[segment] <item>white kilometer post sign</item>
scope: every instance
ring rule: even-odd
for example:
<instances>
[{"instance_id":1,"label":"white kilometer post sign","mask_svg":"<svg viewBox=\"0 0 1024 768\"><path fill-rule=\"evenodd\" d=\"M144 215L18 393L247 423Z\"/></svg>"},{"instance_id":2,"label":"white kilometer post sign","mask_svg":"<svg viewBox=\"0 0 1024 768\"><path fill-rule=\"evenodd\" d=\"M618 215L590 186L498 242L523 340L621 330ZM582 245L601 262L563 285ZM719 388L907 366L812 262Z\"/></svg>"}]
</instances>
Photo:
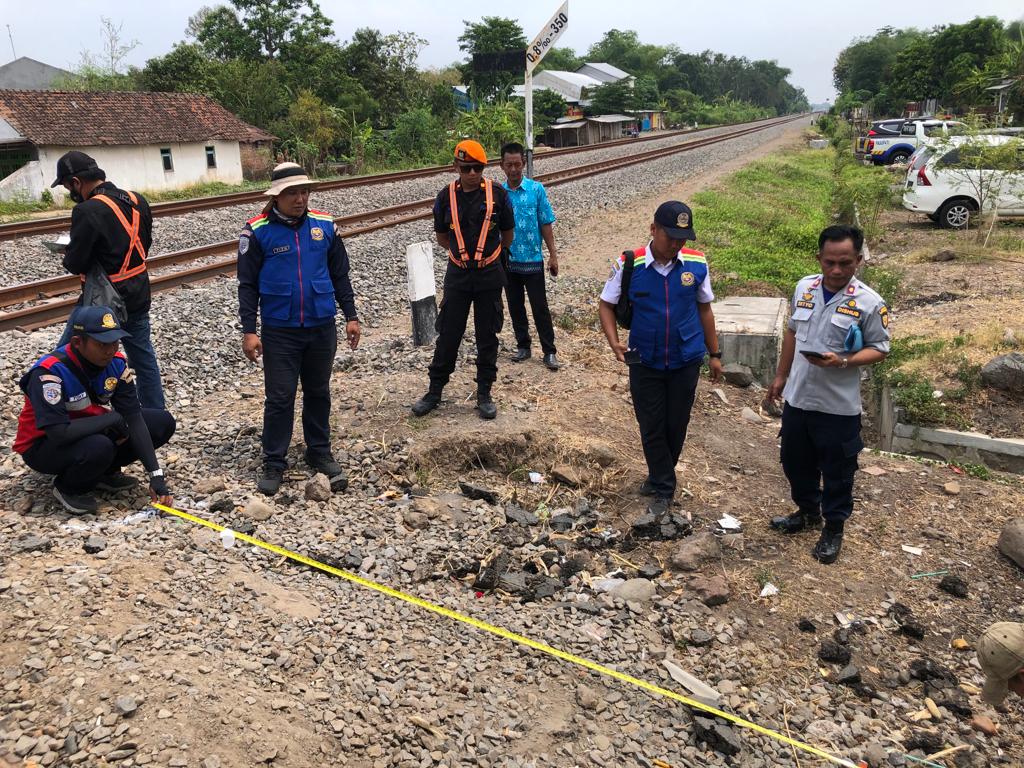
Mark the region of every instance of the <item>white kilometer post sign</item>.
<instances>
[{"instance_id":1,"label":"white kilometer post sign","mask_svg":"<svg viewBox=\"0 0 1024 768\"><path fill-rule=\"evenodd\" d=\"M528 178L533 178L533 141L532 88L532 73L535 68L567 28L568 22L568 0L566 0L530 44L527 49L526 56L526 69L524 81L525 99L525 132L527 155L527 165L526 174Z\"/></svg>"}]
</instances>

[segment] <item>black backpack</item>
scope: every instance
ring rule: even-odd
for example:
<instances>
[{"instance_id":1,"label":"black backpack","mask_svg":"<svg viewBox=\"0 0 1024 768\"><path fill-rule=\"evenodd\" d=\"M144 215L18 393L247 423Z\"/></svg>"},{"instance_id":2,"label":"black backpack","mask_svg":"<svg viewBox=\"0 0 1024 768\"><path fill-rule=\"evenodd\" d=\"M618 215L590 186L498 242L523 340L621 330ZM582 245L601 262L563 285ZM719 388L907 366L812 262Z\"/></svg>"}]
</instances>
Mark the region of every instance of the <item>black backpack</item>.
<instances>
[{"instance_id":1,"label":"black backpack","mask_svg":"<svg viewBox=\"0 0 1024 768\"><path fill-rule=\"evenodd\" d=\"M622 268L623 272L621 283L621 293L615 308L615 316L618 324L625 329L630 329L633 315L633 305L629 298L629 291L634 265L635 254L631 251L623 251L624 263Z\"/></svg>"}]
</instances>

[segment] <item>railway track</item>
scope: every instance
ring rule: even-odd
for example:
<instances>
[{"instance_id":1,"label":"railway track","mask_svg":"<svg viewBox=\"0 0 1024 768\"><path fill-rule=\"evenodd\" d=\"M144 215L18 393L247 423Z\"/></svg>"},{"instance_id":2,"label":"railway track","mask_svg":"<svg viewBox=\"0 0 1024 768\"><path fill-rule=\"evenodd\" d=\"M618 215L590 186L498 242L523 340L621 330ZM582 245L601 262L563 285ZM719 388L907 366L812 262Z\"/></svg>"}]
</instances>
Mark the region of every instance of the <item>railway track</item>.
<instances>
[{"instance_id":1,"label":"railway track","mask_svg":"<svg viewBox=\"0 0 1024 768\"><path fill-rule=\"evenodd\" d=\"M0 313L0 332L12 330L32 330L65 319L77 301L77 294L61 298L65 294L77 293L81 279L75 275L65 275L7 287L0 288L0 308L30 303L26 306ZM234 273L236 261L235 252L237 240L229 240L155 256L148 260L152 291L156 292ZM601 161L536 176L537 180L551 187L711 145L803 118L799 115L776 119L727 133L610 160ZM335 218L343 237L349 238L386 228L431 217L433 197ZM188 268L156 273L156 271L225 254L233 254L228 258Z\"/></svg>"},{"instance_id":2,"label":"railway track","mask_svg":"<svg viewBox=\"0 0 1024 768\"><path fill-rule=\"evenodd\" d=\"M215 196L157 203L150 205L154 217L169 216L260 201L264 199L263 191L245 191ZM315 185L315 191L327 191L364 186L370 186L432 176L449 171L450 165L444 165L321 182ZM33 235L64 231L70 227L70 214L0 225L0 241ZM537 159L555 157L623 145L659 140L679 135L696 135L722 126L716 126L695 131L669 131L646 137L619 139L599 144L551 150L538 155ZM770 121L757 121L746 125L763 125ZM499 161L493 159L488 165L497 166Z\"/></svg>"}]
</instances>

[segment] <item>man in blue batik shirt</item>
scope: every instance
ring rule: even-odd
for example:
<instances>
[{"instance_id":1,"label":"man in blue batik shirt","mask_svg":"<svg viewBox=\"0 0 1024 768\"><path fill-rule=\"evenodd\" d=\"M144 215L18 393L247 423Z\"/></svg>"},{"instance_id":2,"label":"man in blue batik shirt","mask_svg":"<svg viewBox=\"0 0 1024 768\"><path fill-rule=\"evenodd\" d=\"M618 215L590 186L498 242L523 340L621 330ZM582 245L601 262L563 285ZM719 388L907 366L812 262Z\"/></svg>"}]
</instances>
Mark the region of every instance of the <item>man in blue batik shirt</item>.
<instances>
[{"instance_id":1,"label":"man in blue batik shirt","mask_svg":"<svg viewBox=\"0 0 1024 768\"><path fill-rule=\"evenodd\" d=\"M547 300L541 239L546 245L549 253L548 266L552 276L557 276L559 268L552 226L556 219L541 183L523 176L525 149L520 143L508 143L501 149L501 167L508 179L503 185L513 206L515 221L515 236L508 253L506 294L517 345L517 350L511 361L520 363L531 357L531 340L526 312L524 292L528 296L543 355L543 362L550 370L558 370L560 365L557 359L551 315Z\"/></svg>"}]
</instances>

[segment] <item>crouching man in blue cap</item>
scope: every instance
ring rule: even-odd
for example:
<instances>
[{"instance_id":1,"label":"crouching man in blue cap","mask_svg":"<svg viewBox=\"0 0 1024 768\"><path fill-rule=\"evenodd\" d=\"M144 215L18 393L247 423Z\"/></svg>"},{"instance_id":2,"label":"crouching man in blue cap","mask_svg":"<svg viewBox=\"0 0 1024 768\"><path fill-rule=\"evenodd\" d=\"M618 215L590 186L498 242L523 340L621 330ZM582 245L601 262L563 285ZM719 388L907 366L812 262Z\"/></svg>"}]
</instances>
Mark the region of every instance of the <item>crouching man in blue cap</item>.
<instances>
[{"instance_id":1,"label":"crouching man in blue cap","mask_svg":"<svg viewBox=\"0 0 1024 768\"><path fill-rule=\"evenodd\" d=\"M120 325L115 314L109 307L95 306L80 309L75 313L70 342L38 360L18 383L26 395L13 448L34 471L55 475L53 494L72 515L95 512L98 506L92 491L96 489L119 491L133 487L137 481L121 472L124 466L140 460L148 473L150 498L168 506L173 502L164 473L154 451L168 442L175 430L176 422L167 410L141 408L133 374L119 348L120 340L130 336Z\"/></svg>"}]
</instances>

